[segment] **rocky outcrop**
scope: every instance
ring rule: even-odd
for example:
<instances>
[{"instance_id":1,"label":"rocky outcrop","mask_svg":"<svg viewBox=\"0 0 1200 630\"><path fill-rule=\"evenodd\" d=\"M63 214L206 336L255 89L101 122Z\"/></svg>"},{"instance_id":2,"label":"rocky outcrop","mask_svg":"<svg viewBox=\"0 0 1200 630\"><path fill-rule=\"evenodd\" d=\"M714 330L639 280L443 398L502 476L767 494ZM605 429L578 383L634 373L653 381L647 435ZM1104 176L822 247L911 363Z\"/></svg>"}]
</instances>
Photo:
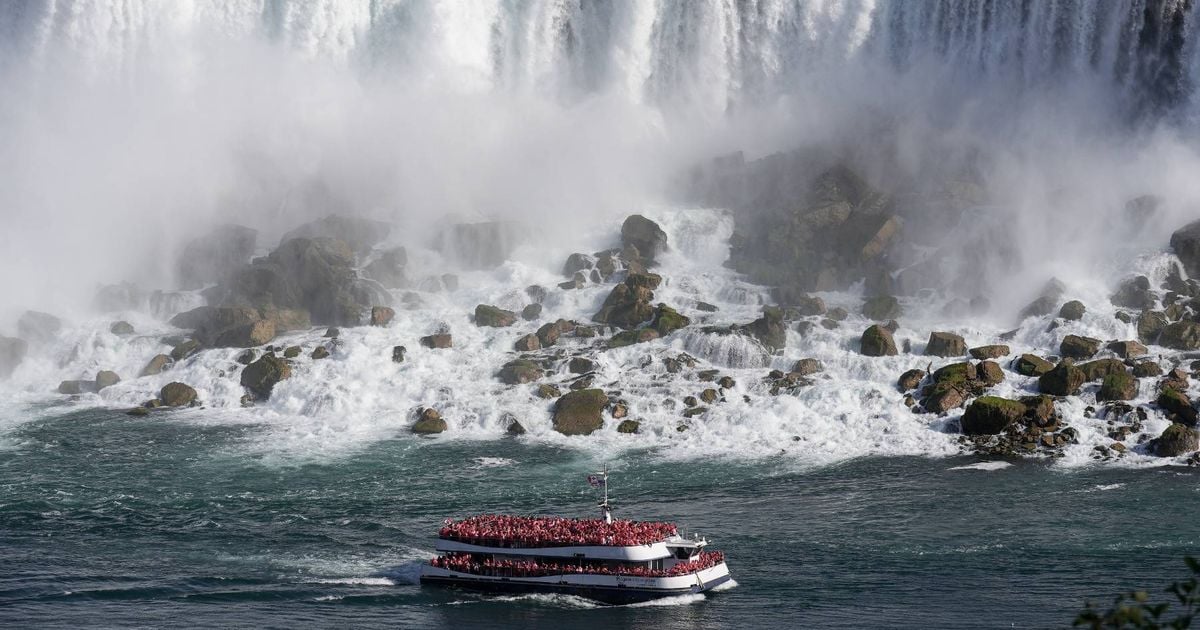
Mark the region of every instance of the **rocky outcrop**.
<instances>
[{"instance_id":1,"label":"rocky outcrop","mask_svg":"<svg viewBox=\"0 0 1200 630\"><path fill-rule=\"evenodd\" d=\"M1163 313L1155 311L1144 311L1138 317L1136 321L1136 328L1139 339L1141 343L1149 345L1156 343L1160 334L1169 322Z\"/></svg>"},{"instance_id":2,"label":"rocky outcrop","mask_svg":"<svg viewBox=\"0 0 1200 630\"><path fill-rule=\"evenodd\" d=\"M659 304L655 309L653 317L650 326L657 331L660 337L664 337L691 324L690 319L672 308L664 304Z\"/></svg>"},{"instance_id":3,"label":"rocky outcrop","mask_svg":"<svg viewBox=\"0 0 1200 630\"><path fill-rule=\"evenodd\" d=\"M1170 239L1170 246L1183 264L1188 275L1193 278L1200 278L1200 219L1188 224L1174 232Z\"/></svg>"},{"instance_id":4,"label":"rocky outcrop","mask_svg":"<svg viewBox=\"0 0 1200 630\"><path fill-rule=\"evenodd\" d=\"M169 356L165 354L159 354L154 356L140 372L140 376L150 376L159 374L173 364L173 359Z\"/></svg>"},{"instance_id":5,"label":"rocky outcrop","mask_svg":"<svg viewBox=\"0 0 1200 630\"><path fill-rule=\"evenodd\" d=\"M332 239L346 243L354 252L365 253L388 237L391 227L388 223L357 217L335 214L306 223L284 234L280 241L280 245L294 239Z\"/></svg>"},{"instance_id":6,"label":"rocky outcrop","mask_svg":"<svg viewBox=\"0 0 1200 630\"><path fill-rule=\"evenodd\" d=\"M505 327L512 326L517 320L517 314L494 306L483 304L479 304L475 310L475 325L482 327Z\"/></svg>"},{"instance_id":7,"label":"rocky outcrop","mask_svg":"<svg viewBox=\"0 0 1200 630\"><path fill-rule=\"evenodd\" d=\"M608 404L608 396L600 389L585 389L567 393L555 402L553 416L553 429L565 435L588 435L603 426L603 412Z\"/></svg>"},{"instance_id":8,"label":"rocky outcrop","mask_svg":"<svg viewBox=\"0 0 1200 630\"><path fill-rule=\"evenodd\" d=\"M1057 278L1051 278L1042 288L1038 297L1024 308L1020 313L1019 318L1024 319L1030 317L1038 317L1048 315L1054 311L1061 301L1062 297L1067 288Z\"/></svg>"},{"instance_id":9,"label":"rocky outcrop","mask_svg":"<svg viewBox=\"0 0 1200 630\"><path fill-rule=\"evenodd\" d=\"M0 337L0 378L8 378L22 362L28 350L27 342L21 339L5 337Z\"/></svg>"},{"instance_id":10,"label":"rocky outcrop","mask_svg":"<svg viewBox=\"0 0 1200 630\"><path fill-rule=\"evenodd\" d=\"M926 348L925 354L930 356L947 357L953 357L960 356L966 353L966 344L962 336L953 333L945 332L931 332Z\"/></svg>"},{"instance_id":11,"label":"rocky outcrop","mask_svg":"<svg viewBox=\"0 0 1200 630\"><path fill-rule=\"evenodd\" d=\"M930 377L931 383L921 390L921 407L932 413L942 414L960 406L971 396L981 394L988 386L978 379L976 366L968 362L961 362L947 365L935 371Z\"/></svg>"},{"instance_id":12,"label":"rocky outcrop","mask_svg":"<svg viewBox=\"0 0 1200 630\"><path fill-rule=\"evenodd\" d=\"M1000 365L992 361L982 361L976 365L976 379L985 386L990 386L998 384L1004 381L1004 375L1003 370Z\"/></svg>"},{"instance_id":13,"label":"rocky outcrop","mask_svg":"<svg viewBox=\"0 0 1200 630\"><path fill-rule=\"evenodd\" d=\"M198 402L198 394L192 387L180 382L171 382L161 388L159 395L159 399L164 406L173 407L192 406Z\"/></svg>"},{"instance_id":14,"label":"rocky outcrop","mask_svg":"<svg viewBox=\"0 0 1200 630\"><path fill-rule=\"evenodd\" d=\"M54 340L62 328L62 323L59 318L48 313L30 310L23 313L18 320L17 325L18 337L32 344L45 344Z\"/></svg>"},{"instance_id":15,"label":"rocky outcrop","mask_svg":"<svg viewBox=\"0 0 1200 630\"><path fill-rule=\"evenodd\" d=\"M653 262L662 253L668 250L666 234L657 223L641 215L634 214L626 218L621 227L621 237L622 245L626 247L631 246L648 262Z\"/></svg>"},{"instance_id":16,"label":"rocky outcrop","mask_svg":"<svg viewBox=\"0 0 1200 630\"><path fill-rule=\"evenodd\" d=\"M994 359L1010 355L1010 349L1008 345L996 345L988 345L976 347L969 350L970 355L977 360Z\"/></svg>"},{"instance_id":17,"label":"rocky outcrop","mask_svg":"<svg viewBox=\"0 0 1200 630\"><path fill-rule=\"evenodd\" d=\"M515 359L503 365L496 376L507 385L515 385L533 382L541 378L543 374L542 370L535 362L525 359Z\"/></svg>"},{"instance_id":18,"label":"rocky outcrop","mask_svg":"<svg viewBox=\"0 0 1200 630\"><path fill-rule=\"evenodd\" d=\"M376 306L371 308L370 317L370 325L379 327L386 326L391 323L395 315L394 309L384 306Z\"/></svg>"},{"instance_id":19,"label":"rocky outcrop","mask_svg":"<svg viewBox=\"0 0 1200 630\"><path fill-rule=\"evenodd\" d=\"M442 231L435 242L439 252L469 269L491 269L497 267L506 261L515 247L522 243L530 231L517 222L490 221L484 222L455 224Z\"/></svg>"},{"instance_id":20,"label":"rocky outcrop","mask_svg":"<svg viewBox=\"0 0 1200 630\"><path fill-rule=\"evenodd\" d=\"M1112 304L1119 307L1141 310L1149 310L1155 307L1157 301L1149 280L1146 276L1137 276L1137 277L1125 280L1119 286L1117 290L1110 298Z\"/></svg>"},{"instance_id":21,"label":"rocky outcrop","mask_svg":"<svg viewBox=\"0 0 1200 630\"><path fill-rule=\"evenodd\" d=\"M655 274L630 273L626 278L625 282L614 287L600 309L593 317L594 321L628 329L635 328L655 317L655 309L651 305L654 296L653 291L661 282L661 277Z\"/></svg>"},{"instance_id":22,"label":"rocky outcrop","mask_svg":"<svg viewBox=\"0 0 1200 630\"><path fill-rule=\"evenodd\" d=\"M441 433L447 430L447 424L438 411L432 408L422 408L417 412L418 419L411 428L412 433L428 435Z\"/></svg>"},{"instance_id":23,"label":"rocky outcrop","mask_svg":"<svg viewBox=\"0 0 1200 630\"><path fill-rule=\"evenodd\" d=\"M781 308L773 306L764 306L762 317L742 327L744 331L762 343L768 350L775 351L781 350L786 347L787 335L786 325L784 321L784 313Z\"/></svg>"},{"instance_id":24,"label":"rocky outcrop","mask_svg":"<svg viewBox=\"0 0 1200 630\"><path fill-rule=\"evenodd\" d=\"M962 433L969 435L989 435L998 434L1004 431L1024 416L1026 412L1026 406L1020 402L993 396L983 396L972 402L967 408L961 420Z\"/></svg>"},{"instance_id":25,"label":"rocky outcrop","mask_svg":"<svg viewBox=\"0 0 1200 630\"><path fill-rule=\"evenodd\" d=\"M902 392L906 392L917 388L926 375L926 371L914 368L906 371L900 375L897 381L897 387Z\"/></svg>"},{"instance_id":26,"label":"rocky outcrop","mask_svg":"<svg viewBox=\"0 0 1200 630\"><path fill-rule=\"evenodd\" d=\"M409 280L406 273L407 259L406 249L402 247L398 247L382 251L378 257L363 268L364 275L389 289L397 289L409 287Z\"/></svg>"},{"instance_id":27,"label":"rocky outcrop","mask_svg":"<svg viewBox=\"0 0 1200 630\"><path fill-rule=\"evenodd\" d=\"M1175 350L1200 350L1200 323L1191 321L1178 321L1167 325L1163 328L1158 339L1158 344Z\"/></svg>"},{"instance_id":28,"label":"rocky outcrop","mask_svg":"<svg viewBox=\"0 0 1200 630\"><path fill-rule=\"evenodd\" d=\"M860 338L860 354L873 357L888 356L896 356L898 352L892 332L889 328L876 324L866 329Z\"/></svg>"},{"instance_id":29,"label":"rocky outcrop","mask_svg":"<svg viewBox=\"0 0 1200 630\"><path fill-rule=\"evenodd\" d=\"M176 260L176 277L180 288L190 290L225 281L231 273L249 261L254 254L257 238L257 231L244 226L229 224L217 227L207 234L189 241L182 249Z\"/></svg>"},{"instance_id":30,"label":"rocky outcrop","mask_svg":"<svg viewBox=\"0 0 1200 630\"><path fill-rule=\"evenodd\" d=\"M1200 450L1200 433L1188 427L1178 423L1173 423L1158 437L1150 441L1149 446L1150 452L1159 457L1176 457Z\"/></svg>"},{"instance_id":31,"label":"rocky outcrop","mask_svg":"<svg viewBox=\"0 0 1200 630\"><path fill-rule=\"evenodd\" d=\"M204 306L182 313L171 319L172 325L193 330L193 338L206 347L249 347L268 344L280 332L308 328L307 312L286 310L265 311L250 307L216 307Z\"/></svg>"},{"instance_id":32,"label":"rocky outcrop","mask_svg":"<svg viewBox=\"0 0 1200 630\"><path fill-rule=\"evenodd\" d=\"M292 373L290 364L284 360L268 354L261 357L243 369L240 378L240 384L248 389L256 400L268 400L277 383L290 377Z\"/></svg>"},{"instance_id":33,"label":"rocky outcrop","mask_svg":"<svg viewBox=\"0 0 1200 630\"><path fill-rule=\"evenodd\" d=\"M1066 335L1060 344L1060 354L1065 357L1076 359L1087 359L1093 357L1099 350L1102 344L1101 340L1092 338L1075 335Z\"/></svg>"},{"instance_id":34,"label":"rocky outcrop","mask_svg":"<svg viewBox=\"0 0 1200 630\"><path fill-rule=\"evenodd\" d=\"M1056 396L1075 395L1086 380L1084 373L1069 360L1064 360L1052 369L1039 377L1038 386L1040 392Z\"/></svg>"}]
</instances>

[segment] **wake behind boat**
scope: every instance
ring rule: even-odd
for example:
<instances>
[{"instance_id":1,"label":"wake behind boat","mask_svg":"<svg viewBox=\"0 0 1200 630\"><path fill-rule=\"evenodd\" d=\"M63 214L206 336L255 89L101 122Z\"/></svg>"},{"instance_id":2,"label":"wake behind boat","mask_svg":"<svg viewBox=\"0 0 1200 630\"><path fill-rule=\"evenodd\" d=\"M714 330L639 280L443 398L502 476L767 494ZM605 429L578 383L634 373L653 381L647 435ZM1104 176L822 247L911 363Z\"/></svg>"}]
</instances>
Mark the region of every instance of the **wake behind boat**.
<instances>
[{"instance_id":1,"label":"wake behind boat","mask_svg":"<svg viewBox=\"0 0 1200 630\"><path fill-rule=\"evenodd\" d=\"M448 519L440 531L436 550L441 554L422 568L421 582L496 592L536 592L570 594L610 604L632 603L677 595L703 592L732 580L722 552L706 550L709 541L698 536L682 537L673 523L613 520L609 509L606 472L589 477L589 481L605 488L605 499L601 504L603 519L582 519L534 516L478 515L455 521Z\"/></svg>"}]
</instances>

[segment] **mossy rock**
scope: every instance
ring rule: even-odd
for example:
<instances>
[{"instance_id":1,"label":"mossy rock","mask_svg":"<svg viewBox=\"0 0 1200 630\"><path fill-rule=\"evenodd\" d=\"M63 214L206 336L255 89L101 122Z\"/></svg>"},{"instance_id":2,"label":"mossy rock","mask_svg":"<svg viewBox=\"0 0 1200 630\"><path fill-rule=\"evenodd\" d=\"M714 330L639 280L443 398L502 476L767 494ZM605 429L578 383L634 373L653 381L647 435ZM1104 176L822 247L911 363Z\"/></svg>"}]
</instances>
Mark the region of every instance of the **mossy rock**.
<instances>
[{"instance_id":1,"label":"mossy rock","mask_svg":"<svg viewBox=\"0 0 1200 630\"><path fill-rule=\"evenodd\" d=\"M1038 386L1040 392L1056 396L1066 396L1075 394L1087 379L1084 373L1070 361L1062 361L1051 370L1039 377Z\"/></svg>"},{"instance_id":2,"label":"mossy rock","mask_svg":"<svg viewBox=\"0 0 1200 630\"><path fill-rule=\"evenodd\" d=\"M1100 359L1080 364L1078 367L1084 374L1087 381L1095 381L1104 379L1107 375L1122 373L1126 373L1127 369L1124 363L1120 359Z\"/></svg>"},{"instance_id":3,"label":"mossy rock","mask_svg":"<svg viewBox=\"0 0 1200 630\"><path fill-rule=\"evenodd\" d=\"M603 412L608 404L608 398L604 391L597 389L585 389L567 393L555 402L553 417L553 426L555 430L565 435L588 435L603 426Z\"/></svg>"},{"instance_id":4,"label":"mossy rock","mask_svg":"<svg viewBox=\"0 0 1200 630\"><path fill-rule=\"evenodd\" d=\"M1190 427L1197 425L1197 411L1187 395L1172 387L1161 387L1156 403L1174 421Z\"/></svg>"},{"instance_id":5,"label":"mossy rock","mask_svg":"<svg viewBox=\"0 0 1200 630\"><path fill-rule=\"evenodd\" d=\"M1167 325L1162 330L1158 340L1159 345L1176 350L1188 351L1193 350L1200 350L1200 323L1189 321L1179 321Z\"/></svg>"},{"instance_id":6,"label":"mossy rock","mask_svg":"<svg viewBox=\"0 0 1200 630\"><path fill-rule=\"evenodd\" d=\"M1076 321L1081 320L1086 312L1086 308L1084 304L1077 300L1071 300L1062 305L1059 312L1059 317L1069 321Z\"/></svg>"},{"instance_id":7,"label":"mossy rock","mask_svg":"<svg viewBox=\"0 0 1200 630\"><path fill-rule=\"evenodd\" d=\"M968 406L961 420L962 432L968 435L992 435L1000 433L1026 414L1026 406L1021 402L993 396L985 396L977 399Z\"/></svg>"},{"instance_id":8,"label":"mossy rock","mask_svg":"<svg viewBox=\"0 0 1200 630\"><path fill-rule=\"evenodd\" d=\"M931 332L926 348L925 354L930 356L947 357L955 357L960 356L966 353L966 343L962 336L948 332Z\"/></svg>"},{"instance_id":9,"label":"mossy rock","mask_svg":"<svg viewBox=\"0 0 1200 630\"><path fill-rule=\"evenodd\" d=\"M640 422L633 420L624 420L619 423L616 430L620 433L627 434L635 434L640 432Z\"/></svg>"},{"instance_id":10,"label":"mossy rock","mask_svg":"<svg viewBox=\"0 0 1200 630\"><path fill-rule=\"evenodd\" d=\"M537 397L544 399L548 399L557 398L562 395L561 391L557 386L550 384L540 384L535 388L534 392Z\"/></svg>"},{"instance_id":11,"label":"mossy rock","mask_svg":"<svg viewBox=\"0 0 1200 630\"><path fill-rule=\"evenodd\" d=\"M1060 353L1063 357L1067 357L1075 359L1088 359L1094 356L1100 349L1102 342L1098 339L1076 335L1067 335L1062 341L1060 345Z\"/></svg>"},{"instance_id":12,"label":"mossy rock","mask_svg":"<svg viewBox=\"0 0 1200 630\"><path fill-rule=\"evenodd\" d=\"M1136 321L1136 328L1138 336L1140 342L1147 345L1154 344L1158 341L1159 336L1169 323L1165 314L1157 311L1143 311L1138 317Z\"/></svg>"},{"instance_id":13,"label":"mossy rock","mask_svg":"<svg viewBox=\"0 0 1200 630\"><path fill-rule=\"evenodd\" d=\"M976 379L985 385L990 386L1003 382L1005 378L1003 370L998 363L991 361L981 361L976 367Z\"/></svg>"},{"instance_id":14,"label":"mossy rock","mask_svg":"<svg viewBox=\"0 0 1200 630\"><path fill-rule=\"evenodd\" d=\"M286 361L269 354L261 357L243 369L240 378L240 383L249 390L257 400L267 400L270 396L276 383L291 377L291 365Z\"/></svg>"},{"instance_id":15,"label":"mossy rock","mask_svg":"<svg viewBox=\"0 0 1200 630\"><path fill-rule=\"evenodd\" d=\"M166 385L161 388L159 398L165 406L176 407L189 406L195 403L198 399L198 395L195 389L183 383L177 382L173 382Z\"/></svg>"},{"instance_id":16,"label":"mossy rock","mask_svg":"<svg viewBox=\"0 0 1200 630\"><path fill-rule=\"evenodd\" d=\"M507 385L515 385L527 383L535 381L541 378L543 374L542 370L535 362L525 359L515 359L503 365L497 374L498 378Z\"/></svg>"},{"instance_id":17,"label":"mossy rock","mask_svg":"<svg viewBox=\"0 0 1200 630\"><path fill-rule=\"evenodd\" d=\"M999 358L1010 354L1010 350L1009 346L1000 344L995 344L976 347L969 350L969 354L974 358L978 360L993 359Z\"/></svg>"},{"instance_id":18,"label":"mossy rock","mask_svg":"<svg viewBox=\"0 0 1200 630\"><path fill-rule=\"evenodd\" d=\"M659 304L656 308L654 316L650 326L657 331L659 335L664 337L675 331L686 327L691 324L690 319L672 308L663 304Z\"/></svg>"},{"instance_id":19,"label":"mossy rock","mask_svg":"<svg viewBox=\"0 0 1200 630\"><path fill-rule=\"evenodd\" d=\"M517 320L517 314L494 306L483 304L479 304L475 310L475 325L482 327L507 327L513 325Z\"/></svg>"},{"instance_id":20,"label":"mossy rock","mask_svg":"<svg viewBox=\"0 0 1200 630\"><path fill-rule=\"evenodd\" d=\"M299 346L290 346L284 350L283 354L285 359L292 359L297 357L301 354L302 348Z\"/></svg>"},{"instance_id":21,"label":"mossy rock","mask_svg":"<svg viewBox=\"0 0 1200 630\"><path fill-rule=\"evenodd\" d=\"M1049 372L1054 368L1054 364L1036 355L1026 353L1019 356L1012 364L1014 371L1024 376L1041 376Z\"/></svg>"},{"instance_id":22,"label":"mossy rock","mask_svg":"<svg viewBox=\"0 0 1200 630\"><path fill-rule=\"evenodd\" d=\"M431 408L425 408L420 411L418 419L411 428L412 433L425 435L442 433L448 429L447 424L438 411Z\"/></svg>"},{"instance_id":23,"label":"mossy rock","mask_svg":"<svg viewBox=\"0 0 1200 630\"><path fill-rule=\"evenodd\" d=\"M872 325L863 332L860 341L860 351L862 355L875 357L899 355L892 332L884 326L878 325Z\"/></svg>"},{"instance_id":24,"label":"mossy rock","mask_svg":"<svg viewBox=\"0 0 1200 630\"><path fill-rule=\"evenodd\" d=\"M1109 374L1104 377L1096 400L1103 401L1117 401L1132 400L1138 394L1138 382L1136 378L1124 371Z\"/></svg>"},{"instance_id":25,"label":"mossy rock","mask_svg":"<svg viewBox=\"0 0 1200 630\"><path fill-rule=\"evenodd\" d=\"M646 342L659 338L658 332L652 328L643 328L645 329L623 331L614 335L608 340L607 345L610 349L618 348Z\"/></svg>"},{"instance_id":26,"label":"mossy rock","mask_svg":"<svg viewBox=\"0 0 1200 630\"><path fill-rule=\"evenodd\" d=\"M1157 438L1151 440L1149 447L1153 454L1160 457L1177 457L1200 449L1200 435L1194 430L1180 423L1173 423Z\"/></svg>"}]
</instances>

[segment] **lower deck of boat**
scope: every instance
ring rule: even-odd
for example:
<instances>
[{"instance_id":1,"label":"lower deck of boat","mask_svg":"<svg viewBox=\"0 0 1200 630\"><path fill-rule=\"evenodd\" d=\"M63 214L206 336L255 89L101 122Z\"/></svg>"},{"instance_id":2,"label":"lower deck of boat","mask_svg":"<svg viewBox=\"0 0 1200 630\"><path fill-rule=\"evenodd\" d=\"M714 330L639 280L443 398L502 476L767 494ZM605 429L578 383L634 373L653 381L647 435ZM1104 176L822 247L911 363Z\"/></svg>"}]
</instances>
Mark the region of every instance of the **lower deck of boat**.
<instances>
[{"instance_id":1,"label":"lower deck of boat","mask_svg":"<svg viewBox=\"0 0 1200 630\"><path fill-rule=\"evenodd\" d=\"M485 592L510 594L515 593L540 593L573 595L606 604L617 605L637 603L674 596L703 592L725 583L732 579L727 573L702 584L697 583L687 588L672 589L642 588L626 586L576 585L571 584L524 581L517 578L497 578L457 576L450 577L436 576L421 576L421 584L435 584Z\"/></svg>"}]
</instances>

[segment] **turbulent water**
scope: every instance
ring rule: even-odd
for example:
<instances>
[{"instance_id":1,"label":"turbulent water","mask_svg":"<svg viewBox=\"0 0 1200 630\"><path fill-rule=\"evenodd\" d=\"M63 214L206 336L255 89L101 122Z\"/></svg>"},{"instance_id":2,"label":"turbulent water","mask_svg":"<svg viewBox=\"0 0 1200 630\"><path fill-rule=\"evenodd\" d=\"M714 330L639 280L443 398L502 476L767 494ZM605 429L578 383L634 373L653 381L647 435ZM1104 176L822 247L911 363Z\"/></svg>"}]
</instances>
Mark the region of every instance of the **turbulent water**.
<instances>
[{"instance_id":1,"label":"turbulent water","mask_svg":"<svg viewBox=\"0 0 1200 630\"><path fill-rule=\"evenodd\" d=\"M1153 405L1126 455L1097 461L1094 448L1111 444L1108 421L1093 414L1096 384L1057 405L1079 438L1053 460L966 456L957 438L958 415L912 414L896 390L896 376L931 361L922 354L931 330L958 332L971 347L1007 338L1015 353L1055 354L1065 333L1110 340L1139 337L1108 300L1119 281L1140 273L1158 288L1175 260L1166 238L1200 208L1196 147L1197 16L1189 0L928 1L529 1L28 1L0 5L0 151L0 334L28 307L61 314L66 324L0 384L0 625L465 626L564 624L604 627L1049 627L1067 625L1084 600L1181 578L1183 555L1196 550L1196 477L1181 458L1153 458L1143 443L1170 424ZM946 273L943 285L904 298L896 340L912 352L872 359L859 353L864 285L817 295L851 315L833 328L789 329L786 350L773 356L747 337L702 331L757 319L772 293L728 267L734 208L697 207L677 194L679 172L722 151L745 150L747 158L814 145L855 161L870 180L908 200L928 173L973 178L990 198L949 223L918 209L911 224L927 229L915 251ZM272 343L305 349L268 401L244 408L237 349L206 349L158 375L135 378L153 355L170 351L171 316L205 303L202 291L176 291L173 260L185 241L223 220L259 228L259 256L297 224L337 211L391 221L388 245L406 246L414 291L394 291L397 319L388 327L344 327L329 359L309 359L326 328L287 333ZM613 467L619 516L678 520L727 552L737 588L648 606L606 608L563 597L484 598L414 583L441 519L477 511L586 514L593 501L583 477L605 461ZM668 234L655 299L678 308L697 324L652 343L594 353L597 387L619 391L641 432L620 434L612 417L593 436L565 437L552 429L551 403L495 379L518 337L537 327L478 328L469 317L478 303L519 311L531 302L526 286L550 287L539 323L594 315L613 285L556 290L567 255L619 246L620 218L636 211L656 220ZM470 271L436 250L433 235L450 223L481 219L522 221L524 243L496 268ZM1052 274L1088 309L1078 322L1015 315ZM94 288L127 279L169 295L121 312L96 312ZM195 386L203 406L138 417L124 415L174 380ZM711 386L697 370L716 369L737 383L705 415L684 423L680 400ZM825 368L794 394L771 396L764 375L816 357ZM58 382L91 377L111 369L125 380L94 394L58 395ZM440 409L449 429L434 438L411 435L414 408ZM1123 203L1146 192L1165 198L1151 220L1131 224ZM991 393L1013 398L1036 390L1036 380L1011 373ZM454 349L423 349L417 339L448 328ZM959 304L981 292L994 298L987 312L965 316ZM698 367L669 376L662 359L688 353ZM444 272L459 274L456 291L427 291ZM584 353L590 342L564 338L559 349ZM1141 379L1138 402L1153 398L1154 379ZM134 336L109 332L118 318L133 324ZM512 417L528 430L519 438L504 435ZM409 349L404 363L392 362L393 345ZM547 379L567 386L566 365Z\"/></svg>"}]
</instances>

